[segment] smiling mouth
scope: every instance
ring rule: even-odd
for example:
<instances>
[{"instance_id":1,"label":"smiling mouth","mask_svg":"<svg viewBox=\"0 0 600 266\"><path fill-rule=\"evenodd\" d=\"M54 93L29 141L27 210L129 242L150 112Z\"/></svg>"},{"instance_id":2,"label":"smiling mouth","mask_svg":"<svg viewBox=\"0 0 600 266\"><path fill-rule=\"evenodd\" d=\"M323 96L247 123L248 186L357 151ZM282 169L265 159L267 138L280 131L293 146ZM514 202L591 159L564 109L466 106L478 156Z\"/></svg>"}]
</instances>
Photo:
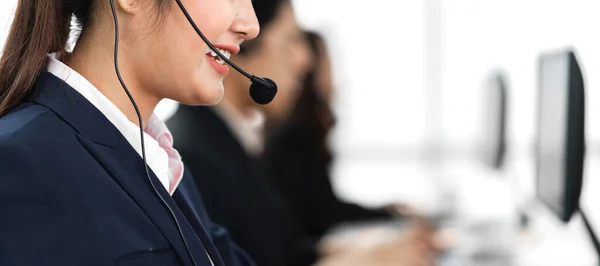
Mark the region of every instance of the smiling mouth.
<instances>
[{"instance_id":1,"label":"smiling mouth","mask_svg":"<svg viewBox=\"0 0 600 266\"><path fill-rule=\"evenodd\" d=\"M208 47L205 53L205 54L212 58L212 59L218 63L218 64L223 65L225 64L225 60L224 60L217 55L214 51L209 48ZM225 57L225 58L230 59L231 55L231 52L227 50L219 48L216 49Z\"/></svg>"}]
</instances>

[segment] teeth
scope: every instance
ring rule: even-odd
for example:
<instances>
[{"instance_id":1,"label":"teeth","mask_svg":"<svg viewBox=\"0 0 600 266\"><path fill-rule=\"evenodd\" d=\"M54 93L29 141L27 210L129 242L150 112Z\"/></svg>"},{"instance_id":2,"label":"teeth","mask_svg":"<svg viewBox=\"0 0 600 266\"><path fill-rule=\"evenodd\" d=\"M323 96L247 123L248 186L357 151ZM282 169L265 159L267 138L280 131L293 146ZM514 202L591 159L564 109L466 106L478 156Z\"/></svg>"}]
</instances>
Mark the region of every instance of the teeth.
<instances>
[{"instance_id":1,"label":"teeth","mask_svg":"<svg viewBox=\"0 0 600 266\"><path fill-rule=\"evenodd\" d=\"M222 49L218 49L221 54L224 55L225 58L230 59L231 54L230 53L229 51Z\"/></svg>"},{"instance_id":2,"label":"teeth","mask_svg":"<svg viewBox=\"0 0 600 266\"><path fill-rule=\"evenodd\" d=\"M213 57L216 62L222 65L226 62L225 61L217 55L218 54L211 49L209 48L208 47L204 54L208 54L212 57ZM232 54L228 51L223 49L218 48L218 50L226 59L230 59L231 55Z\"/></svg>"}]
</instances>

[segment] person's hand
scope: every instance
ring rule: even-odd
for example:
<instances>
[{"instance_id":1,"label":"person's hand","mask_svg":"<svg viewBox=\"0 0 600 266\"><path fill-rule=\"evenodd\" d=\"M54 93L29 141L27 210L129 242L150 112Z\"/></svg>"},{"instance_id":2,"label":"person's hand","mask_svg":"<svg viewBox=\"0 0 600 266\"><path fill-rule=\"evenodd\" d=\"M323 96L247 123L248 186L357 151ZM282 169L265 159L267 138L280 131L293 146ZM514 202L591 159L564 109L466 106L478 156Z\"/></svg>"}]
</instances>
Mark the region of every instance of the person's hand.
<instances>
[{"instance_id":1,"label":"person's hand","mask_svg":"<svg viewBox=\"0 0 600 266\"><path fill-rule=\"evenodd\" d=\"M444 230L434 227L432 223L426 218L417 216L412 218L413 226L409 230L413 231L412 234L419 238L420 241L435 254L439 254L447 250L453 246L456 239L456 233L452 230L448 229Z\"/></svg>"},{"instance_id":2,"label":"person's hand","mask_svg":"<svg viewBox=\"0 0 600 266\"><path fill-rule=\"evenodd\" d=\"M415 227L415 229L411 231L401 239L380 246L365 256L365 264L361 265L393 266L427 266L434 265L434 260L435 254L429 245L429 241L420 229Z\"/></svg>"},{"instance_id":3,"label":"person's hand","mask_svg":"<svg viewBox=\"0 0 600 266\"><path fill-rule=\"evenodd\" d=\"M390 204L385 206L382 208L394 216L405 217L410 217L415 216L417 215L417 211L409 205L405 204Z\"/></svg>"},{"instance_id":4,"label":"person's hand","mask_svg":"<svg viewBox=\"0 0 600 266\"><path fill-rule=\"evenodd\" d=\"M436 229L430 221L426 218L418 216L411 217L412 226L408 228L409 232L408 233L416 238L416 239L429 248L434 248L434 238L436 233Z\"/></svg>"},{"instance_id":5,"label":"person's hand","mask_svg":"<svg viewBox=\"0 0 600 266\"><path fill-rule=\"evenodd\" d=\"M355 265L392 266L428 266L433 265L435 255L430 251L432 250L423 243L422 238L419 231L415 229L408 232L403 238L368 249L364 250L355 250L332 254L325 257L316 264L318 266L351 266Z\"/></svg>"},{"instance_id":6,"label":"person's hand","mask_svg":"<svg viewBox=\"0 0 600 266\"><path fill-rule=\"evenodd\" d=\"M348 234L328 236L321 240L318 249L321 255L326 256L337 253L342 253L361 252L365 250L371 249L384 243L392 241L401 237L402 230L395 230L384 227L369 227L371 228L360 229Z\"/></svg>"},{"instance_id":7,"label":"person's hand","mask_svg":"<svg viewBox=\"0 0 600 266\"><path fill-rule=\"evenodd\" d=\"M396 228L375 226L354 231L350 234L335 235L326 237L322 240L319 246L320 255L328 255L341 252L355 252L370 249L379 245L405 239L407 234L422 242L420 243L437 252L437 247L435 239L436 231L429 221L423 218L412 218L407 226Z\"/></svg>"}]
</instances>

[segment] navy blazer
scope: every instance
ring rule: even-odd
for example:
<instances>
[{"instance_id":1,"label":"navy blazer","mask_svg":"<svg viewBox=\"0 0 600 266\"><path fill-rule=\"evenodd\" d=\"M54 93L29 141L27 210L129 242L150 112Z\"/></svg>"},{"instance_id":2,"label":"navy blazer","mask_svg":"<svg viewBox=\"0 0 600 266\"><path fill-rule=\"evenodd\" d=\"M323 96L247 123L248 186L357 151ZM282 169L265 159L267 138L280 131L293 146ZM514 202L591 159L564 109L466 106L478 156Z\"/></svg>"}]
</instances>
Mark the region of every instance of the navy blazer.
<instances>
[{"instance_id":1,"label":"navy blazer","mask_svg":"<svg viewBox=\"0 0 600 266\"><path fill-rule=\"evenodd\" d=\"M192 178L187 170L181 184L172 197L159 186L159 192L176 215L191 252L188 253L175 222L169 210L155 193L145 174L142 159L109 120L78 92L50 73L43 72L38 80L28 100L4 116L0 118L0 265L13 266L53 265L60 266L112 265L139 266L193 265L191 256L198 266L216 265L253 265L247 255L232 242L224 229L210 221ZM161 184L152 172L151 177L155 184Z\"/></svg>"}]
</instances>

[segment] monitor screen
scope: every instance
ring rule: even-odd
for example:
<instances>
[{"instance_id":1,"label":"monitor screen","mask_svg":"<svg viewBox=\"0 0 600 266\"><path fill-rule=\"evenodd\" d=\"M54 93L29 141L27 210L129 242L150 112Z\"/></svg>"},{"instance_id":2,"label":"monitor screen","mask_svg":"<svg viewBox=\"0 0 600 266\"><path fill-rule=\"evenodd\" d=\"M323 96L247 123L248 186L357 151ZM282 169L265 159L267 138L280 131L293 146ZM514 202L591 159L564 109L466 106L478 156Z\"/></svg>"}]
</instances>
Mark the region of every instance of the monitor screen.
<instances>
[{"instance_id":1,"label":"monitor screen","mask_svg":"<svg viewBox=\"0 0 600 266\"><path fill-rule=\"evenodd\" d=\"M487 81L483 89L482 114L482 127L479 133L479 140L480 158L486 166L498 170L502 169L506 151L506 136L507 114L507 88L505 75L499 71L495 71Z\"/></svg>"},{"instance_id":2,"label":"monitor screen","mask_svg":"<svg viewBox=\"0 0 600 266\"><path fill-rule=\"evenodd\" d=\"M568 58L560 56L552 58L544 58L540 66L539 115L538 150L538 194L541 199L555 211L562 209L564 194L565 181L564 174L565 163L566 131L567 107L568 87Z\"/></svg>"},{"instance_id":3,"label":"monitor screen","mask_svg":"<svg viewBox=\"0 0 600 266\"><path fill-rule=\"evenodd\" d=\"M582 77L578 65L572 52L567 52L545 55L540 58L538 88L539 95L536 162L537 176L537 196L543 202L563 221L567 222L575 211L577 211L581 188L583 165L583 147L584 143L583 132L583 114L584 110L583 97L583 86Z\"/></svg>"}]
</instances>

